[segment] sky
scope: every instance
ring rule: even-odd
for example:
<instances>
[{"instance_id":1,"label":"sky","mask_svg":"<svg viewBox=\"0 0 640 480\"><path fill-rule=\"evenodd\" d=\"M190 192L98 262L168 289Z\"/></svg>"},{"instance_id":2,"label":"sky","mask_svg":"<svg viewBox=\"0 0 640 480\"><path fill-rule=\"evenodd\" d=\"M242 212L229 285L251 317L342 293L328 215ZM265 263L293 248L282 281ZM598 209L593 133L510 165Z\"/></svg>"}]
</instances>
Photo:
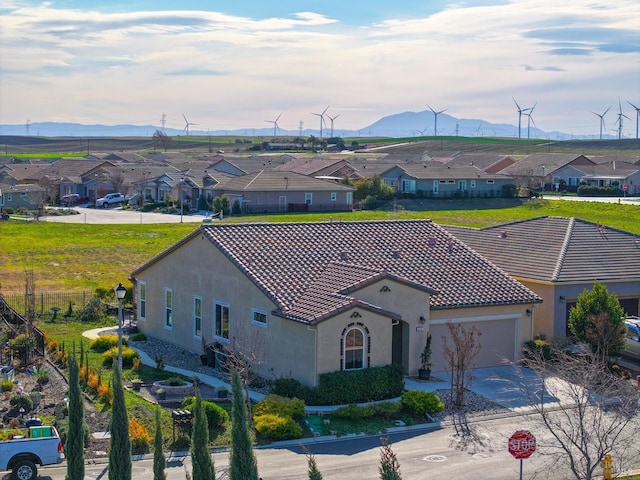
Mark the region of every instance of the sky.
<instances>
[{"instance_id":1,"label":"sky","mask_svg":"<svg viewBox=\"0 0 640 480\"><path fill-rule=\"evenodd\" d=\"M4 0L0 6L0 124L53 121L111 125L125 124L148 125L185 128L185 116L195 129L204 131L264 128L277 118L280 129L319 128L320 112L335 118L335 129L362 129L385 116L408 111L443 110L457 118L518 125L517 101L521 108L536 107L532 114L537 128L577 135L598 135L601 114L611 106L604 118L606 132L617 131L618 112L623 111L623 137L635 137L637 112L628 102L640 108L640 3L636 0L466 0L379 0L357 1L251 0L232 1L62 0L58 1Z\"/></svg>"}]
</instances>

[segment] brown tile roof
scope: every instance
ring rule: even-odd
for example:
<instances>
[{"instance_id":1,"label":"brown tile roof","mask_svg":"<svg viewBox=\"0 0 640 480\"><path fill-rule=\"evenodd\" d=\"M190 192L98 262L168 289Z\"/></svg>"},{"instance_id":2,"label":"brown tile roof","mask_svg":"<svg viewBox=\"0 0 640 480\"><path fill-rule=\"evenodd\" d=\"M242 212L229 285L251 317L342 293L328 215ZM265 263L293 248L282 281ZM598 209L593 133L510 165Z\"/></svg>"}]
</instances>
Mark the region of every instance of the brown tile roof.
<instances>
[{"instance_id":1,"label":"brown tile roof","mask_svg":"<svg viewBox=\"0 0 640 480\"><path fill-rule=\"evenodd\" d=\"M554 217L542 217L481 229L449 226L445 227L449 232L515 277L554 282L579 283L590 282L594 280L607 281L619 280L626 281L640 281L640 239L630 233L574 218Z\"/></svg>"},{"instance_id":2,"label":"brown tile roof","mask_svg":"<svg viewBox=\"0 0 640 480\"><path fill-rule=\"evenodd\" d=\"M282 315L299 321L314 322L350 306L357 301L348 294L360 286L385 276L432 292L430 309L530 303L542 301L538 296L453 237L443 228L428 220L398 221L205 225L191 235L203 234L276 303ZM143 266L133 273L143 270Z\"/></svg>"},{"instance_id":3,"label":"brown tile roof","mask_svg":"<svg viewBox=\"0 0 640 480\"><path fill-rule=\"evenodd\" d=\"M354 188L346 185L314 178L292 172L282 172L270 170L237 177L233 177L221 182L216 188L225 191L260 191L264 192L271 191L304 191L308 192L313 191L353 191Z\"/></svg>"}]
</instances>

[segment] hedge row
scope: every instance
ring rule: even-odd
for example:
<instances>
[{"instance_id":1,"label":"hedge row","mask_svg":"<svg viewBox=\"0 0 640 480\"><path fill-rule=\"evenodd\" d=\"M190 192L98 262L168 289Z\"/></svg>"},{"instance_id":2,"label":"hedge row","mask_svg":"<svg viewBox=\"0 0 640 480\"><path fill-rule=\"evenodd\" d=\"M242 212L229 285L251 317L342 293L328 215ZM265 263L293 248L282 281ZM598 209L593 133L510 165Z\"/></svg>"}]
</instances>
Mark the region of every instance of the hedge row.
<instances>
[{"instance_id":1,"label":"hedge row","mask_svg":"<svg viewBox=\"0 0 640 480\"><path fill-rule=\"evenodd\" d=\"M577 192L578 196L584 196L617 197L623 196L624 192L621 188L617 187L603 187L595 186L583 185L577 188Z\"/></svg>"},{"instance_id":2,"label":"hedge row","mask_svg":"<svg viewBox=\"0 0 640 480\"><path fill-rule=\"evenodd\" d=\"M301 399L308 405L339 405L383 400L400 396L404 388L404 376L400 365L390 365L382 367L375 367L359 370L330 372L320 375L318 388L314 388L303 385L297 380L290 378L280 378L275 380L275 393L282 396Z\"/></svg>"}]
</instances>

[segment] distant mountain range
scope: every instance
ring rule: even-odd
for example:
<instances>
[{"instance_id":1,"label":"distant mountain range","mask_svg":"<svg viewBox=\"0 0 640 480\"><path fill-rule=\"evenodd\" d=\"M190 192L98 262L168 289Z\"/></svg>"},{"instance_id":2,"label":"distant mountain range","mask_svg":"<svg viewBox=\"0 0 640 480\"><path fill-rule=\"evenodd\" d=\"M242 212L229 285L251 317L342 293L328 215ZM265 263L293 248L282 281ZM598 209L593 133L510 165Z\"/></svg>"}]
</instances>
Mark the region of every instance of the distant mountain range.
<instances>
[{"instance_id":1,"label":"distant mountain range","mask_svg":"<svg viewBox=\"0 0 640 480\"><path fill-rule=\"evenodd\" d=\"M52 122L33 122L28 125L4 124L0 126L0 135L59 137L149 137L162 127L150 125L90 125L74 123ZM436 126L435 117L432 111L427 110L420 112L407 112L386 116L369 125L357 130L334 129L334 136L347 137L362 137L381 136L397 138L405 137L434 136ZM518 137L518 129L517 125L491 123L480 119L459 119L441 112L437 117L437 136L490 137ZM273 127L227 130L190 130L189 135L236 136L259 136L273 138ZM592 137L572 135L557 131L545 132L531 125L529 132L524 117L520 137L560 140ZM278 129L278 136L299 137L300 131ZM185 130L165 128L164 132L169 136L186 135ZM305 129L301 134L307 137L311 135L320 136L319 130ZM322 137L330 137L330 128L324 127ZM615 137L605 136L610 139Z\"/></svg>"}]
</instances>

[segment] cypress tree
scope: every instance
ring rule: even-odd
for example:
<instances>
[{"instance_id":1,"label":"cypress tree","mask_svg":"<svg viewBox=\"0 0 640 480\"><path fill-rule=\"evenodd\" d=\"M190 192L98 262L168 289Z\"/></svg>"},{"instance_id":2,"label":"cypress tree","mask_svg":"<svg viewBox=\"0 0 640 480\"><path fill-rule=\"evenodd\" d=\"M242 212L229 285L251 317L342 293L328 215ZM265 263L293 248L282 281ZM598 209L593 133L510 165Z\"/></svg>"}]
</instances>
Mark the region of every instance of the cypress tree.
<instances>
[{"instance_id":1,"label":"cypress tree","mask_svg":"<svg viewBox=\"0 0 640 480\"><path fill-rule=\"evenodd\" d=\"M131 480L132 476L131 443L129 435L129 427L128 416L125 404L121 373L117 362L113 361L113 394L112 411L110 428L111 438L110 442L108 476L109 480Z\"/></svg>"},{"instance_id":2,"label":"cypress tree","mask_svg":"<svg viewBox=\"0 0 640 480\"><path fill-rule=\"evenodd\" d=\"M315 458L311 453L307 452L306 454L308 463L308 480L322 480L323 478L321 473L318 469Z\"/></svg>"},{"instance_id":3,"label":"cypress tree","mask_svg":"<svg viewBox=\"0 0 640 480\"><path fill-rule=\"evenodd\" d=\"M154 460L153 464L154 480L165 480L167 479L165 471L166 461L163 450L163 441L161 419L161 412L159 407L157 407L155 413L155 426L154 449Z\"/></svg>"},{"instance_id":4,"label":"cypress tree","mask_svg":"<svg viewBox=\"0 0 640 480\"><path fill-rule=\"evenodd\" d=\"M78 365L74 356L70 356L68 360L69 372L69 418L68 433L65 445L67 460L67 471L66 480L84 480L85 469L84 464L84 407L79 382L79 370Z\"/></svg>"},{"instance_id":5,"label":"cypress tree","mask_svg":"<svg viewBox=\"0 0 640 480\"><path fill-rule=\"evenodd\" d=\"M252 436L249 427L247 415L247 407L244 398L240 375L236 370L232 370L232 424L231 441L230 464L230 480L259 480L258 474L257 463L253 450Z\"/></svg>"},{"instance_id":6,"label":"cypress tree","mask_svg":"<svg viewBox=\"0 0 640 480\"><path fill-rule=\"evenodd\" d=\"M215 469L208 445L209 441L208 421L205 413L199 388L196 388L196 398L193 415L193 423L191 443L192 477L193 480L215 480Z\"/></svg>"},{"instance_id":7,"label":"cypress tree","mask_svg":"<svg viewBox=\"0 0 640 480\"><path fill-rule=\"evenodd\" d=\"M396 456L388 442L388 438L381 438L382 443L380 464L379 468L380 478L382 480L402 480L399 463Z\"/></svg>"}]
</instances>

